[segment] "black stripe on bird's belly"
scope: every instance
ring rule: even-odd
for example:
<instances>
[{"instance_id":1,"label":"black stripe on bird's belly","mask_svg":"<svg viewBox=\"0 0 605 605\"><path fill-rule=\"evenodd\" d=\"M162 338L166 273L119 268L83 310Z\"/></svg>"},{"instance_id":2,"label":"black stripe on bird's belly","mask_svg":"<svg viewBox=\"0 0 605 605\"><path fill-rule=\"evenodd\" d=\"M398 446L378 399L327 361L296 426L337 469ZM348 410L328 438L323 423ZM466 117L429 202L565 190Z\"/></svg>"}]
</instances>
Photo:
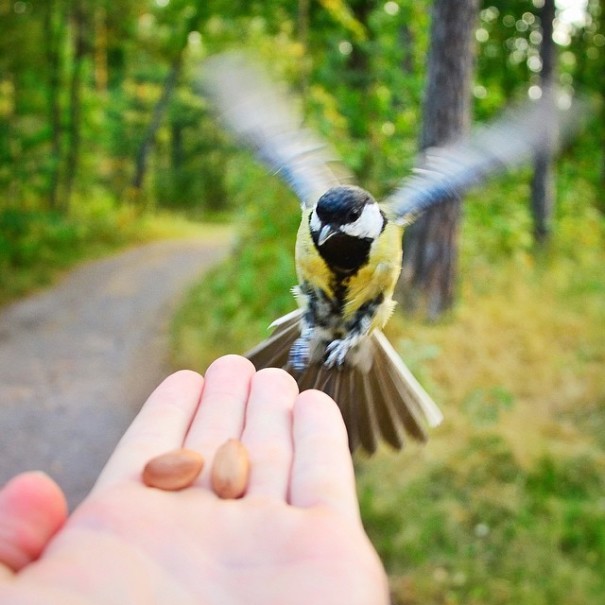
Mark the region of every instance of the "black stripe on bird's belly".
<instances>
[{"instance_id":1,"label":"black stripe on bird's belly","mask_svg":"<svg viewBox=\"0 0 605 605\"><path fill-rule=\"evenodd\" d=\"M318 288L313 287L310 283L305 281L300 286L301 292L306 296L307 302L307 308L305 312L305 319L309 326L316 326L324 329L331 330L340 323L344 301L341 297L329 297L326 292Z\"/></svg>"},{"instance_id":2,"label":"black stripe on bird's belly","mask_svg":"<svg viewBox=\"0 0 605 605\"><path fill-rule=\"evenodd\" d=\"M347 324L347 330L350 332L357 332L361 333L366 332L379 307L384 301L384 293L380 293L372 299L367 301L357 309L351 320Z\"/></svg>"},{"instance_id":3,"label":"black stripe on bird's belly","mask_svg":"<svg viewBox=\"0 0 605 605\"><path fill-rule=\"evenodd\" d=\"M328 265L335 273L350 276L354 274L369 261L370 251L373 240L369 238L352 237L343 233L338 233L329 238L322 246L317 246L314 237L314 242L320 255Z\"/></svg>"}]
</instances>

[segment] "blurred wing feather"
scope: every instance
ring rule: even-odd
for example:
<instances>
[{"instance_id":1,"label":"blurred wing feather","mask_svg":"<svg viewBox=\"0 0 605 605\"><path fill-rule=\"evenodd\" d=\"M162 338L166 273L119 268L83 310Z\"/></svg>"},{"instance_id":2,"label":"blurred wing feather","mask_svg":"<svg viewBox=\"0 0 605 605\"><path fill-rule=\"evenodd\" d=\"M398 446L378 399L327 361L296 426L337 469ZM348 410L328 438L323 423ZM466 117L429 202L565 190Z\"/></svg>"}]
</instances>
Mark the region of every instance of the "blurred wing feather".
<instances>
[{"instance_id":1,"label":"blurred wing feather","mask_svg":"<svg viewBox=\"0 0 605 605\"><path fill-rule=\"evenodd\" d=\"M523 106L507 111L503 116L491 123L477 128L472 134L448 145L426 149L421 156L411 176L403 180L400 186L385 202L384 209L390 219L401 225L410 224L425 211L441 202L460 195L470 188L484 182L489 176L516 168L532 160L536 153L543 151L555 151L557 144L569 137L579 128L587 112L587 104L580 100L572 101L569 96L546 90L539 101L528 102Z\"/></svg>"},{"instance_id":2,"label":"blurred wing feather","mask_svg":"<svg viewBox=\"0 0 605 605\"><path fill-rule=\"evenodd\" d=\"M304 207L311 207L327 189L353 180L333 151L309 130L303 127L302 115L296 109L296 103L257 65L239 53L227 53L212 57L203 64L199 82L203 91L214 106L228 128L247 146L252 149L260 160L295 192Z\"/></svg>"}]
</instances>

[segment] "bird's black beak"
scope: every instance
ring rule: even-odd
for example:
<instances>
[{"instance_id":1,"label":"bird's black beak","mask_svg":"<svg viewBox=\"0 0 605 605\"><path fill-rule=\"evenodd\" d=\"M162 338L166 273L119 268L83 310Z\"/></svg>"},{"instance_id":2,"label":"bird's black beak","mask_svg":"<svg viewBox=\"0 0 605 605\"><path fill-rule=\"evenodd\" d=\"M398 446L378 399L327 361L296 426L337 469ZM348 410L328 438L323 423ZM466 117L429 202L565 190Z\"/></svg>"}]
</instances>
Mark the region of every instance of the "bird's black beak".
<instances>
[{"instance_id":1,"label":"bird's black beak","mask_svg":"<svg viewBox=\"0 0 605 605\"><path fill-rule=\"evenodd\" d=\"M318 238L317 245L320 246L324 244L324 243L338 232L338 230L334 228L330 225L324 225L321 229L320 234L319 232Z\"/></svg>"}]
</instances>

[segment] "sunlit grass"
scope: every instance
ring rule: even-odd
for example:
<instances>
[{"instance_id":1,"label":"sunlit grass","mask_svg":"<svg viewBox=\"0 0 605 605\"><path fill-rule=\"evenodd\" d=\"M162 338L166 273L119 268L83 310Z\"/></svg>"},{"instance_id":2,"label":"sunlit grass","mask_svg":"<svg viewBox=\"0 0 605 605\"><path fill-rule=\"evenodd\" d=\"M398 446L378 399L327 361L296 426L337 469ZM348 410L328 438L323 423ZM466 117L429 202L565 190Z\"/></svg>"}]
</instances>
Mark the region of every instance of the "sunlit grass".
<instances>
[{"instance_id":1,"label":"sunlit grass","mask_svg":"<svg viewBox=\"0 0 605 605\"><path fill-rule=\"evenodd\" d=\"M225 353L243 353L269 334L268 327L273 320L296 307L291 290L296 282L293 260L293 244L300 217L294 198L278 182L269 190L260 179L248 189L249 197L255 201L248 206L243 220L238 220L239 236L229 259L205 275L203 279L190 290L174 319L172 330L172 359L175 367L190 367L202 371L218 356Z\"/></svg>"},{"instance_id":2,"label":"sunlit grass","mask_svg":"<svg viewBox=\"0 0 605 605\"><path fill-rule=\"evenodd\" d=\"M107 198L93 198L74 205L69 214L53 213L32 210L6 209L0 212L0 305L39 288L53 283L65 270L82 261L99 257L115 250L159 239L182 238L199 238L210 243L226 242L232 230L221 224L202 224L173 213L161 212L141 212L131 206L118 206Z\"/></svg>"},{"instance_id":3,"label":"sunlit grass","mask_svg":"<svg viewBox=\"0 0 605 605\"><path fill-rule=\"evenodd\" d=\"M605 588L605 234L602 218L589 207L566 212L566 206L585 194L580 182L576 188L563 190L553 243L544 250L532 250L531 238L524 240L522 217L516 231L509 228L520 208L509 195L491 205L507 204L508 225L490 226L490 216L478 216L481 206L469 206L462 255L459 301L454 311L434 325L399 316L389 325L388 334L443 409L446 419L424 448L412 447L401 456L383 450L374 459L358 459L358 482L364 521L387 566L396 604L434 603L495 604L600 604ZM500 254L512 237L516 242L508 254Z\"/></svg>"},{"instance_id":4,"label":"sunlit grass","mask_svg":"<svg viewBox=\"0 0 605 605\"><path fill-rule=\"evenodd\" d=\"M538 263L510 259L481 269L472 266L463 279L460 305L437 326L398 318L390 325L389 334L443 409L446 419L424 448L413 447L401 456L383 450L374 459L358 459L358 481L365 523L389 570L396 603L578 603L599 603L605 588L605 446L603 435L605 412L605 254L594 249L591 261L578 264L555 258Z\"/></svg>"},{"instance_id":5,"label":"sunlit grass","mask_svg":"<svg viewBox=\"0 0 605 605\"><path fill-rule=\"evenodd\" d=\"M553 242L543 250L534 250L526 203L528 188L525 178L484 189L468 199L463 231L458 304L447 316L435 323L397 315L388 326L388 334L413 371L445 411L445 420L423 447L412 444L401 454L383 448L374 458L355 457L363 521L388 570L395 604L534 605L598 605L605 593L605 231L602 218L594 209L594 191L575 175L573 184L563 170ZM216 355L244 351L266 335L269 322L295 305L288 288L295 282L292 253L298 212L284 205L288 194L278 188L261 193L247 220L234 256L194 288L174 321L173 356L177 365L203 370Z\"/></svg>"}]
</instances>

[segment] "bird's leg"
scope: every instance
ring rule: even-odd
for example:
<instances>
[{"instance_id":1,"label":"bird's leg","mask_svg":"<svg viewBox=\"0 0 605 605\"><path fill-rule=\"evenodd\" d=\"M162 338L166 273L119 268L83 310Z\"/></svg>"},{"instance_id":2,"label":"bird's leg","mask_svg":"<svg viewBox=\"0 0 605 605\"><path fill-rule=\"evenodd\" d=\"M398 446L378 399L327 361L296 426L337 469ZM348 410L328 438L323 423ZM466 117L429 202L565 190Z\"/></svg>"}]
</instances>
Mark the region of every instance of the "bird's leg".
<instances>
[{"instance_id":1,"label":"bird's leg","mask_svg":"<svg viewBox=\"0 0 605 605\"><path fill-rule=\"evenodd\" d=\"M299 337L295 341L291 347L289 355L289 364L296 372L302 372L308 367L310 359L310 344L314 331L313 315L308 310L302 315L300 325L301 332Z\"/></svg>"},{"instance_id":2,"label":"bird's leg","mask_svg":"<svg viewBox=\"0 0 605 605\"><path fill-rule=\"evenodd\" d=\"M301 334L301 336L292 344L289 355L289 364L295 371L300 372L304 371L308 367L310 359L310 342L311 338L310 334Z\"/></svg>"},{"instance_id":3,"label":"bird's leg","mask_svg":"<svg viewBox=\"0 0 605 605\"><path fill-rule=\"evenodd\" d=\"M349 352L357 345L370 333L373 321L379 307L385 301L382 294L372 300L367 302L358 309L353 316L345 325L346 330L343 338L336 339L329 343L326 348L326 357L324 363L329 368L343 365Z\"/></svg>"},{"instance_id":4,"label":"bird's leg","mask_svg":"<svg viewBox=\"0 0 605 605\"><path fill-rule=\"evenodd\" d=\"M349 352L368 334L371 323L371 319L367 317L367 322L365 321L359 324L359 328L348 332L342 339L336 339L330 342L326 347L326 357L324 363L328 368L337 367L343 365Z\"/></svg>"}]
</instances>

